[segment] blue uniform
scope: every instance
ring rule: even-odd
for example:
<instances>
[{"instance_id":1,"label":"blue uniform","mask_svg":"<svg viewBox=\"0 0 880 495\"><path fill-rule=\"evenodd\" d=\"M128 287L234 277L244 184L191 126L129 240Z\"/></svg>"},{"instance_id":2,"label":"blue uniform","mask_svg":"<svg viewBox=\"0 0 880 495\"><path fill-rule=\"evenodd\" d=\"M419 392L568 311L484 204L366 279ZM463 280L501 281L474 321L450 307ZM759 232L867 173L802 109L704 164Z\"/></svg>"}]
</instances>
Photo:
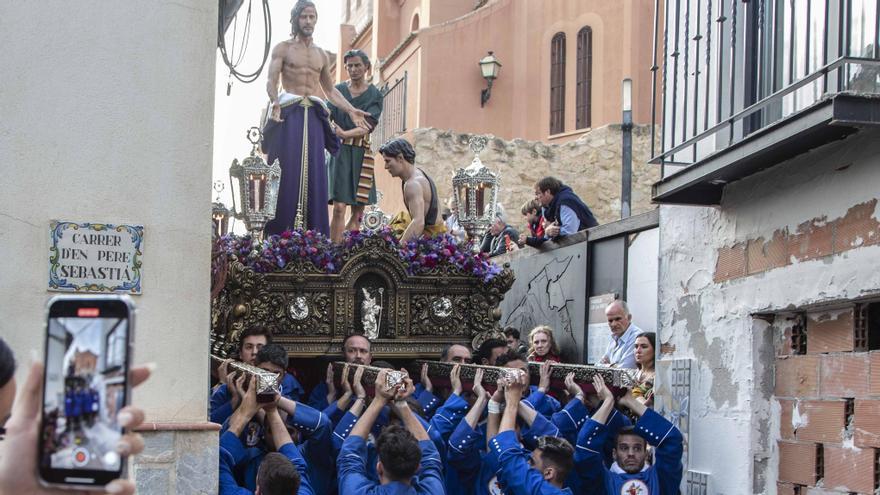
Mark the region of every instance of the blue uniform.
<instances>
[{"instance_id":1,"label":"blue uniform","mask_svg":"<svg viewBox=\"0 0 880 495\"><path fill-rule=\"evenodd\" d=\"M450 437L448 444L448 452L447 456L449 468L455 471L461 488L462 495L487 495L491 493L500 493L500 488L497 483L496 473L499 467L497 455L491 451L484 453L479 452L484 444L485 435L472 427L465 421L461 421Z\"/></svg>"},{"instance_id":2,"label":"blue uniform","mask_svg":"<svg viewBox=\"0 0 880 495\"><path fill-rule=\"evenodd\" d=\"M655 463L637 473L627 474L615 465L609 470L603 461L603 447L609 437L609 427L591 419L587 421L579 433L575 455L575 468L581 479L583 487L593 487L588 493L593 494L616 495L630 491L644 495L673 495L678 493L682 477L683 436L677 428L655 411L648 409L635 425L635 432L655 448Z\"/></svg>"},{"instance_id":3,"label":"blue uniform","mask_svg":"<svg viewBox=\"0 0 880 495\"><path fill-rule=\"evenodd\" d=\"M530 392L528 396L521 399L545 417L549 418L561 409L561 405L557 399L544 393L539 391L537 386L533 385L529 387Z\"/></svg>"},{"instance_id":4,"label":"blue uniform","mask_svg":"<svg viewBox=\"0 0 880 495\"><path fill-rule=\"evenodd\" d=\"M330 422L322 413L298 402L293 416L286 419L289 425L299 430L305 440L298 448L301 454L307 463L307 472L312 485L318 493L327 493L323 489L328 483L332 486L333 470L333 459L330 452ZM241 464L238 473L243 485L253 491L256 487L256 475L266 451L261 446L246 448L246 456L237 464Z\"/></svg>"},{"instance_id":5,"label":"blue uniform","mask_svg":"<svg viewBox=\"0 0 880 495\"><path fill-rule=\"evenodd\" d=\"M232 403L232 398L227 388L226 384L222 384L215 389L211 396L210 403L210 421L219 424L223 424L233 412ZM281 383L281 395L293 401L299 401L303 391L302 387L296 379L290 373L286 373ZM317 408L316 409L321 410L324 408Z\"/></svg>"},{"instance_id":6,"label":"blue uniform","mask_svg":"<svg viewBox=\"0 0 880 495\"><path fill-rule=\"evenodd\" d=\"M235 435L227 431L220 437L219 476L219 495L250 495L253 491L238 485L233 474L235 466L246 460L247 451ZM290 460L300 474L300 486L297 495L313 495L314 493L308 476L306 463L299 450L292 442L280 447L279 452Z\"/></svg>"},{"instance_id":7,"label":"blue uniform","mask_svg":"<svg viewBox=\"0 0 880 495\"><path fill-rule=\"evenodd\" d=\"M74 403L73 392L66 392L65 395L65 414L64 414L66 418L71 419L74 417Z\"/></svg>"},{"instance_id":8,"label":"blue uniform","mask_svg":"<svg viewBox=\"0 0 880 495\"><path fill-rule=\"evenodd\" d=\"M522 447L517 439L515 431L503 431L489 441L490 448L498 457L500 468L498 472L498 482L508 495L550 495L573 494L569 488L558 488L546 481L540 473L529 465L530 452Z\"/></svg>"},{"instance_id":9,"label":"blue uniform","mask_svg":"<svg viewBox=\"0 0 880 495\"><path fill-rule=\"evenodd\" d=\"M311 393L307 402L309 406L322 411L330 405L327 401L328 388L326 382L319 382L314 388Z\"/></svg>"},{"instance_id":10,"label":"blue uniform","mask_svg":"<svg viewBox=\"0 0 880 495\"><path fill-rule=\"evenodd\" d=\"M417 384L413 395L416 399L422 408L423 412L422 416L427 419L431 419L437 409L442 403L438 397L424 388L422 384Z\"/></svg>"},{"instance_id":11,"label":"blue uniform","mask_svg":"<svg viewBox=\"0 0 880 495\"><path fill-rule=\"evenodd\" d=\"M349 436L344 442L337 460L339 481L339 493L347 495L377 495L381 494L398 495L441 495L445 493L443 486L442 465L437 449L431 441L420 441L419 446L422 452L419 471L412 479L410 485L398 482L382 485L366 476L366 457L367 449L365 440L358 436Z\"/></svg>"}]
</instances>

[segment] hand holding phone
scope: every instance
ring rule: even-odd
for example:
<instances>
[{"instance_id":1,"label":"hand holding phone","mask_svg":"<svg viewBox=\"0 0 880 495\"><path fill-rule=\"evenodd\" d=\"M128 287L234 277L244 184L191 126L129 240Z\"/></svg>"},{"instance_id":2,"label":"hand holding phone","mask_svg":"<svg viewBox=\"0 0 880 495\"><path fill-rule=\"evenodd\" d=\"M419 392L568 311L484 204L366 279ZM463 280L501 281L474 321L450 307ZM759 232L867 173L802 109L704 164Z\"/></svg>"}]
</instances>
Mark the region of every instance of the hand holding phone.
<instances>
[{"instance_id":1,"label":"hand holding phone","mask_svg":"<svg viewBox=\"0 0 880 495\"><path fill-rule=\"evenodd\" d=\"M37 459L39 448L39 427L41 419L41 403L43 395L43 363L35 363L31 367L26 381L7 425L7 434L3 442L5 451L9 454L0 457L0 493L6 494L37 495L60 495L71 492L61 489L47 488L38 480ZM98 493L133 494L136 487L131 480L115 479L102 487L92 486L88 488ZM143 440L139 434L129 432L122 436L118 444L121 450L127 450L130 456L143 451ZM126 427L130 429L140 425L144 420L144 413L140 408L128 406L118 411L120 419L129 418ZM133 367L130 372L130 384L135 387L148 379L152 369L147 366Z\"/></svg>"},{"instance_id":2,"label":"hand holding phone","mask_svg":"<svg viewBox=\"0 0 880 495\"><path fill-rule=\"evenodd\" d=\"M35 462L42 486L84 490L103 489L114 480L125 477L126 456L141 448L140 436L127 434L125 430L143 421L142 411L128 407L132 382L130 378L130 354L134 323L134 306L127 296L56 296L48 303L43 379L39 386L42 392L36 404L42 405L37 438L32 448L36 451L27 459Z\"/></svg>"}]
</instances>

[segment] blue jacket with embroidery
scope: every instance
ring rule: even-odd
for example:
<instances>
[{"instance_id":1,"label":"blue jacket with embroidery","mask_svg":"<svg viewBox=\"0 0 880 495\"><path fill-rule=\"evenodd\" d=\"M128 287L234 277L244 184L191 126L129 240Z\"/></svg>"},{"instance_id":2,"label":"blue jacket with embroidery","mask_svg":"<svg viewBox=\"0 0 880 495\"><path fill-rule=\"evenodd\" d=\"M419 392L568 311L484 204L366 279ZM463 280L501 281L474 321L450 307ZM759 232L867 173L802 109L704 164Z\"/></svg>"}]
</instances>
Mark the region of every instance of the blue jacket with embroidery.
<instances>
[{"instance_id":1,"label":"blue jacket with embroidery","mask_svg":"<svg viewBox=\"0 0 880 495\"><path fill-rule=\"evenodd\" d=\"M503 431L489 441L490 450L494 451L498 457L500 466L498 473L498 481L508 495L552 495L573 494L569 488L558 488L546 481L540 473L529 465L530 452L524 448L517 439L515 431Z\"/></svg>"},{"instance_id":2,"label":"blue jacket with embroidery","mask_svg":"<svg viewBox=\"0 0 880 495\"><path fill-rule=\"evenodd\" d=\"M248 454L238 437L227 431L220 437L219 476L219 495L247 495L252 494L253 490L242 487L236 482L233 472L235 466L245 461ZM306 462L299 450L292 442L281 446L278 451L290 460L300 474L300 487L297 495L311 495L315 493L312 488L307 470Z\"/></svg>"},{"instance_id":3,"label":"blue jacket with embroidery","mask_svg":"<svg viewBox=\"0 0 880 495\"><path fill-rule=\"evenodd\" d=\"M409 485L398 482L381 485L367 476L366 467L367 447L364 439L357 436L346 438L341 448L337 461L339 481L339 493L347 495L378 495L382 494L397 495L431 495L444 494L441 459L432 441L420 441L419 446L422 453L419 470Z\"/></svg>"},{"instance_id":4,"label":"blue jacket with embroidery","mask_svg":"<svg viewBox=\"0 0 880 495\"><path fill-rule=\"evenodd\" d=\"M210 421L219 424L223 424L234 411L232 407L231 396L228 391L226 384L222 384L212 392L210 400ZM301 385L290 373L286 372L281 384L281 395L293 401L299 401L304 391Z\"/></svg>"},{"instance_id":5,"label":"blue jacket with embroidery","mask_svg":"<svg viewBox=\"0 0 880 495\"><path fill-rule=\"evenodd\" d=\"M648 409L635 425L635 432L645 439L647 443L655 447L655 457L654 464L637 473L631 474L623 472L618 468L609 470L603 460L603 449L609 437L609 427L590 419L584 425L579 434L575 454L575 468L581 479L582 486L590 489L582 493L612 495L623 493L632 488L645 495L673 495L678 493L682 477L683 436L675 426L655 411Z\"/></svg>"}]
</instances>

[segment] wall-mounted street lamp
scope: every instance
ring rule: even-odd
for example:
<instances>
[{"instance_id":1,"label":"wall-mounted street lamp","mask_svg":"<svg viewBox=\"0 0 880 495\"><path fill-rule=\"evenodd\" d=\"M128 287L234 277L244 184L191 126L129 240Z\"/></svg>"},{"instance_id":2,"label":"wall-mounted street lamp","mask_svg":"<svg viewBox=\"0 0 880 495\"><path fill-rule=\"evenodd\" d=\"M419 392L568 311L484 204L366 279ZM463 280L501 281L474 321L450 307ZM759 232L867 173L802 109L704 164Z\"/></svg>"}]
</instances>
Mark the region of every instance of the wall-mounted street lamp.
<instances>
[{"instance_id":1,"label":"wall-mounted street lamp","mask_svg":"<svg viewBox=\"0 0 880 495\"><path fill-rule=\"evenodd\" d=\"M501 66L502 66L494 55L493 51L489 51L487 56L482 58L479 62L482 75L487 81L488 87L482 90L481 95L481 107L483 107L490 97L493 82L498 76Z\"/></svg>"}]
</instances>

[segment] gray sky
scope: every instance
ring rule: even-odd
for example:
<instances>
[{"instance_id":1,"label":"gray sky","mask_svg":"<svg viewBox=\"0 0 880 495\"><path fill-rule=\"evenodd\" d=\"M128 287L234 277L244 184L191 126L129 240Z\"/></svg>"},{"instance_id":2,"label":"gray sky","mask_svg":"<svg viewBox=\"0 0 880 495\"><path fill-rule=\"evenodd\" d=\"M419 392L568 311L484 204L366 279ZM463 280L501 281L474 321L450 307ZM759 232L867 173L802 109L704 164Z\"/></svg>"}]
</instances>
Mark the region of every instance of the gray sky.
<instances>
[{"instance_id":1,"label":"gray sky","mask_svg":"<svg viewBox=\"0 0 880 495\"><path fill-rule=\"evenodd\" d=\"M228 170L234 158L242 159L250 153L251 146L244 135L249 127L258 125L261 112L268 100L265 89L268 61L257 81L249 84L244 84L233 78L231 96L226 95L230 69L224 64L218 48L216 52L217 64L215 95L213 181L219 179L224 180L225 188L220 198L228 207L232 207ZM341 20L341 0L315 0L318 10L318 21L314 37L317 46L336 52L339 44L339 27ZM245 58L238 70L246 73L253 72L258 67L263 54L263 41L262 0L245 0L239 12L239 34L236 48L241 40L240 34L248 3L252 2L252 20L250 40ZM290 29L289 18L295 0L269 0L272 25L272 47L289 37ZM233 29L231 25L226 36L227 51L231 45ZM205 193L210 193L212 200L216 197L211 184L205 184ZM236 220L236 232L243 232L242 222Z\"/></svg>"}]
</instances>

